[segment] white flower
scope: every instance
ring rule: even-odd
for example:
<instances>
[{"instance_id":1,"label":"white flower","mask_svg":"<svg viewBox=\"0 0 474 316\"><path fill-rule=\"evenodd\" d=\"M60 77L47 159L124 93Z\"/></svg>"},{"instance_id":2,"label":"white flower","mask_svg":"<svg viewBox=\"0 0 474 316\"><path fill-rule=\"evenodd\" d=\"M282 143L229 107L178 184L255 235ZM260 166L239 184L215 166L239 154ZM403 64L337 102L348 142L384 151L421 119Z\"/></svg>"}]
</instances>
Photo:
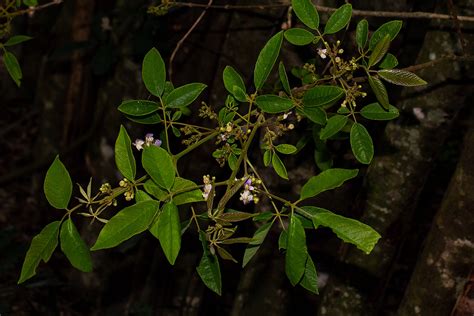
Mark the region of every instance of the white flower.
<instances>
[{"instance_id":1,"label":"white flower","mask_svg":"<svg viewBox=\"0 0 474 316\"><path fill-rule=\"evenodd\" d=\"M245 205L256 199L258 199L250 192L255 190L255 188L252 184L252 183L255 179L256 182L259 182L253 177L248 177L244 183L244 191L240 193L240 199L243 203Z\"/></svg>"},{"instance_id":2,"label":"white flower","mask_svg":"<svg viewBox=\"0 0 474 316\"><path fill-rule=\"evenodd\" d=\"M136 149L140 151L141 150L143 149L143 146L145 143L146 142L141 139L136 139L132 145L136 147Z\"/></svg>"},{"instance_id":3,"label":"white flower","mask_svg":"<svg viewBox=\"0 0 474 316\"><path fill-rule=\"evenodd\" d=\"M243 203L245 205L251 202L254 198L250 191L249 190L245 190L241 193L240 194L240 199Z\"/></svg>"},{"instance_id":4,"label":"white flower","mask_svg":"<svg viewBox=\"0 0 474 316\"><path fill-rule=\"evenodd\" d=\"M318 49L317 53L318 53L319 56L323 59L324 59L328 56L326 55L327 53L327 49Z\"/></svg>"},{"instance_id":5,"label":"white flower","mask_svg":"<svg viewBox=\"0 0 474 316\"><path fill-rule=\"evenodd\" d=\"M145 140L140 139L136 139L134 143L131 144L136 147L139 151L143 149L144 149L145 146L148 147L153 145L159 147L162 145L162 141L158 139L154 139L153 134L151 133L147 133L145 136Z\"/></svg>"},{"instance_id":6,"label":"white flower","mask_svg":"<svg viewBox=\"0 0 474 316\"><path fill-rule=\"evenodd\" d=\"M145 136L145 141L147 146L149 146L154 142L154 138L152 133L147 133Z\"/></svg>"},{"instance_id":7,"label":"white flower","mask_svg":"<svg viewBox=\"0 0 474 316\"><path fill-rule=\"evenodd\" d=\"M211 180L209 175L205 175L204 177L203 175L203 180L204 186L203 190L202 195L205 201L206 200L207 200L211 191L212 191L212 187Z\"/></svg>"}]
</instances>

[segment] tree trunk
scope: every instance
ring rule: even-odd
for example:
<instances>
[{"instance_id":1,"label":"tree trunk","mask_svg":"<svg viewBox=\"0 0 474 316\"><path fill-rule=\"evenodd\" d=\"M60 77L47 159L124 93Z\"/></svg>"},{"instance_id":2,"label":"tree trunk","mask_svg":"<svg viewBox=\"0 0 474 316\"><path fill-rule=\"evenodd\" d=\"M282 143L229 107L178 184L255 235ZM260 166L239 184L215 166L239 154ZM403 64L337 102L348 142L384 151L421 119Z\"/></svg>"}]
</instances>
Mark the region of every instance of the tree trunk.
<instances>
[{"instance_id":1,"label":"tree trunk","mask_svg":"<svg viewBox=\"0 0 474 316\"><path fill-rule=\"evenodd\" d=\"M365 204L361 221L371 226L381 234L382 238L370 255L366 255L353 247L349 248L344 260L348 264L356 267L378 278L378 284L371 287L368 293L356 292L346 283L332 282L324 295L331 295L335 286L344 297L361 295L366 305L361 315L377 314L378 304L384 297L384 285L388 280L390 268L394 263L398 249L411 223L412 216L415 211L419 196L430 173L434 161L440 151L454 121L468 98L465 92L472 86L457 84L456 80L461 80L464 73L463 65L459 63L445 62L434 67L422 70L418 74L429 83L428 87L418 89L408 88L401 93L404 101L397 104L401 113L400 118L389 123L385 130L385 141L375 145L377 154L367 173L365 186L366 196L362 196L356 205ZM434 58L439 58L444 55L460 52L459 41L454 31L436 31L427 32L416 63L422 63ZM344 313L339 307L337 313L327 313L340 305L340 299L325 298L319 312L320 315L355 315L351 305ZM443 25L433 20L432 27L440 29Z\"/></svg>"},{"instance_id":2,"label":"tree trunk","mask_svg":"<svg viewBox=\"0 0 474 316\"><path fill-rule=\"evenodd\" d=\"M465 138L463 151L455 172L427 239L426 244L416 266L399 310L399 315L449 315L460 293L474 262L474 218L473 214L474 196L468 192L474 187L474 120L471 118L469 131ZM474 308L469 312L474 315Z\"/></svg>"}]
</instances>

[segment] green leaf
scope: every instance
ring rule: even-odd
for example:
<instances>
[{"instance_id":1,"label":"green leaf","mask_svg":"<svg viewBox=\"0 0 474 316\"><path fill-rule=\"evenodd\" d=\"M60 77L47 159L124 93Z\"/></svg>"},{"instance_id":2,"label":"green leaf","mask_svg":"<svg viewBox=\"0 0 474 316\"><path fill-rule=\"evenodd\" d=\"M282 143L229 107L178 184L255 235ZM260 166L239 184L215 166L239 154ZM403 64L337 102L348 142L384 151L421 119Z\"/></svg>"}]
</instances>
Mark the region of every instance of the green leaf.
<instances>
[{"instance_id":1,"label":"green leaf","mask_svg":"<svg viewBox=\"0 0 474 316\"><path fill-rule=\"evenodd\" d=\"M72 182L69 174L67 170L57 155L55 159L47 171L46 176L44 182L44 192L49 204L55 208L60 209L66 209L69 203L71 197L72 191Z\"/></svg>"},{"instance_id":2,"label":"green leaf","mask_svg":"<svg viewBox=\"0 0 474 316\"><path fill-rule=\"evenodd\" d=\"M391 105L389 105L388 111L383 108L382 107L379 103L372 103L360 109L360 114L365 118L372 120L391 120L396 118L399 116L399 112L397 108Z\"/></svg>"},{"instance_id":3,"label":"green leaf","mask_svg":"<svg viewBox=\"0 0 474 316\"><path fill-rule=\"evenodd\" d=\"M179 215L177 206L172 202L164 204L164 205L156 223L156 228L157 238L158 238L165 255L171 265L174 265L176 259L179 253L181 245L181 227Z\"/></svg>"},{"instance_id":4,"label":"green leaf","mask_svg":"<svg viewBox=\"0 0 474 316\"><path fill-rule=\"evenodd\" d=\"M314 227L314 226L311 220L299 214L295 214L293 215L299 219L304 229L313 229Z\"/></svg>"},{"instance_id":5,"label":"green leaf","mask_svg":"<svg viewBox=\"0 0 474 316\"><path fill-rule=\"evenodd\" d=\"M343 129L346 124L348 120L348 116L342 115L337 114L328 119L326 126L321 130L320 137L321 140L325 140L334 135L338 132Z\"/></svg>"},{"instance_id":6,"label":"green leaf","mask_svg":"<svg viewBox=\"0 0 474 316\"><path fill-rule=\"evenodd\" d=\"M163 200L168 197L168 193L159 187L153 180L149 179L144 184L144 188L147 193L150 194L156 198L161 201L165 201Z\"/></svg>"},{"instance_id":7,"label":"green leaf","mask_svg":"<svg viewBox=\"0 0 474 316\"><path fill-rule=\"evenodd\" d=\"M86 244L81 237L75 225L72 220L69 218L62 224L60 234L61 249L66 256L70 262L72 266L84 272L88 272L92 271L92 263L90 251Z\"/></svg>"},{"instance_id":8,"label":"green leaf","mask_svg":"<svg viewBox=\"0 0 474 316\"><path fill-rule=\"evenodd\" d=\"M369 226L356 220L332 213L328 210L311 206L305 206L301 208L307 213L311 215L315 228L322 226L330 228L339 238L346 242L353 244L358 248L368 254L372 251L376 243L381 237L376 231Z\"/></svg>"},{"instance_id":9,"label":"green leaf","mask_svg":"<svg viewBox=\"0 0 474 316\"><path fill-rule=\"evenodd\" d=\"M171 189L174 183L175 179L175 169L173 161L171 156L167 151L160 147L153 146L149 146L144 148L142 156L142 163L143 167L153 180L156 183L163 188L169 190Z\"/></svg>"},{"instance_id":10,"label":"green leaf","mask_svg":"<svg viewBox=\"0 0 474 316\"><path fill-rule=\"evenodd\" d=\"M115 146L115 159L117 167L123 176L132 182L134 180L136 173L136 163L133 154L131 146L131 141L129 136L125 128L121 125L119 134L116 141Z\"/></svg>"},{"instance_id":11,"label":"green leaf","mask_svg":"<svg viewBox=\"0 0 474 316\"><path fill-rule=\"evenodd\" d=\"M292 0L292 8L296 15L301 21L304 24L311 29L317 30L319 25L319 15L315 7L310 0Z\"/></svg>"},{"instance_id":12,"label":"green leaf","mask_svg":"<svg viewBox=\"0 0 474 316\"><path fill-rule=\"evenodd\" d=\"M390 104L389 103L388 94L386 89L384 85L381 80L376 77L370 76L369 74L368 78L369 84L376 97L378 101L385 109L389 109Z\"/></svg>"},{"instance_id":13,"label":"green leaf","mask_svg":"<svg viewBox=\"0 0 474 316\"><path fill-rule=\"evenodd\" d=\"M232 67L230 66L226 66L223 72L223 77L224 85L227 91L235 96L235 94L239 95L239 98L236 98L240 101L243 102L245 101L245 96L243 100L238 99L242 99L242 94L240 90L244 92L244 97L245 95L246 88L243 80L239 73ZM239 89L234 90L235 87L238 87Z\"/></svg>"},{"instance_id":14,"label":"green leaf","mask_svg":"<svg viewBox=\"0 0 474 316\"><path fill-rule=\"evenodd\" d=\"M260 90L268 77L278 57L280 50L283 38L283 31L276 34L268 41L259 54L256 63L254 71L254 83L256 90Z\"/></svg>"},{"instance_id":15,"label":"green leaf","mask_svg":"<svg viewBox=\"0 0 474 316\"><path fill-rule=\"evenodd\" d=\"M368 65L370 67L378 63L384 57L388 50L390 45L390 39L389 35L386 35L383 39L378 42L369 58Z\"/></svg>"},{"instance_id":16,"label":"green leaf","mask_svg":"<svg viewBox=\"0 0 474 316\"><path fill-rule=\"evenodd\" d=\"M265 168L266 166L267 168L270 164L272 159L272 152L270 150L266 150L264 153L263 160Z\"/></svg>"},{"instance_id":17,"label":"green leaf","mask_svg":"<svg viewBox=\"0 0 474 316\"><path fill-rule=\"evenodd\" d=\"M291 89L289 83L287 74L283 62L280 61L279 66L279 74L280 80L284 89L287 93L287 94L291 96Z\"/></svg>"},{"instance_id":18,"label":"green leaf","mask_svg":"<svg viewBox=\"0 0 474 316\"><path fill-rule=\"evenodd\" d=\"M16 45L18 44L32 39L32 37L23 35L16 35L18 36L13 36L6 41L3 45L7 47Z\"/></svg>"},{"instance_id":19,"label":"green leaf","mask_svg":"<svg viewBox=\"0 0 474 316\"><path fill-rule=\"evenodd\" d=\"M288 176L286 168L283 163L279 157L276 153L273 153L272 158L272 165L277 174L282 178L288 180Z\"/></svg>"},{"instance_id":20,"label":"green leaf","mask_svg":"<svg viewBox=\"0 0 474 316\"><path fill-rule=\"evenodd\" d=\"M380 68L383 69L390 69L394 68L398 65L398 61L396 57L392 54L391 53L387 53L380 64L379 65Z\"/></svg>"},{"instance_id":21,"label":"green leaf","mask_svg":"<svg viewBox=\"0 0 474 316\"><path fill-rule=\"evenodd\" d=\"M309 90L304 94L303 98L303 102L304 108L315 107L323 107L329 106L333 104L341 98L344 94L344 90L336 86L320 85L322 86L317 86Z\"/></svg>"},{"instance_id":22,"label":"green leaf","mask_svg":"<svg viewBox=\"0 0 474 316\"><path fill-rule=\"evenodd\" d=\"M23 2L26 6L33 7L38 5L38 1L36 0L23 0Z\"/></svg>"},{"instance_id":23,"label":"green leaf","mask_svg":"<svg viewBox=\"0 0 474 316\"><path fill-rule=\"evenodd\" d=\"M225 222L238 222L246 220L254 217L259 214L251 213L249 213L232 210L230 212L229 210L226 212L221 214L217 219L221 220Z\"/></svg>"},{"instance_id":24,"label":"green leaf","mask_svg":"<svg viewBox=\"0 0 474 316\"><path fill-rule=\"evenodd\" d=\"M222 241L221 243L224 244L228 245L232 244L236 244L240 243L247 244L254 240L253 239L248 237L237 237L235 238L230 238Z\"/></svg>"},{"instance_id":25,"label":"green leaf","mask_svg":"<svg viewBox=\"0 0 474 316\"><path fill-rule=\"evenodd\" d=\"M174 112L172 117L171 120L172 121L174 122L179 120L181 117L183 113L182 111L178 110Z\"/></svg>"},{"instance_id":26,"label":"green leaf","mask_svg":"<svg viewBox=\"0 0 474 316\"><path fill-rule=\"evenodd\" d=\"M207 86L207 85L200 83L190 83L192 84L187 84L177 88L172 91L164 98L164 102L167 108L178 108L185 107L189 105L196 100L201 93Z\"/></svg>"},{"instance_id":27,"label":"green leaf","mask_svg":"<svg viewBox=\"0 0 474 316\"><path fill-rule=\"evenodd\" d=\"M322 108L316 107L306 107L301 110L301 113L314 123L321 125L326 125L327 119L326 113Z\"/></svg>"},{"instance_id":28,"label":"green leaf","mask_svg":"<svg viewBox=\"0 0 474 316\"><path fill-rule=\"evenodd\" d=\"M298 28L291 28L284 32L284 36L288 42L289 42L294 45L301 46L307 45L313 42L316 37L314 34L304 29Z\"/></svg>"},{"instance_id":29,"label":"green leaf","mask_svg":"<svg viewBox=\"0 0 474 316\"><path fill-rule=\"evenodd\" d=\"M370 135L366 129L362 124L358 123L353 123L350 133L350 142L352 150L354 155L358 161L364 164L369 164L373 157L374 153L374 149L372 139Z\"/></svg>"},{"instance_id":30,"label":"green leaf","mask_svg":"<svg viewBox=\"0 0 474 316\"><path fill-rule=\"evenodd\" d=\"M280 144L276 146L275 147L276 151L277 151L283 154L293 154L297 152L297 148L294 146L290 144Z\"/></svg>"},{"instance_id":31,"label":"green leaf","mask_svg":"<svg viewBox=\"0 0 474 316\"><path fill-rule=\"evenodd\" d=\"M173 203L176 205L188 204L189 203L204 201L201 190L197 188L197 184L190 180L178 177L177 177L171 190L171 192L176 192L187 189L192 188L196 188L196 189L181 193L177 194L173 197Z\"/></svg>"},{"instance_id":32,"label":"green leaf","mask_svg":"<svg viewBox=\"0 0 474 316\"><path fill-rule=\"evenodd\" d=\"M307 260L305 265L305 269L302 280L301 280L300 284L302 287L315 294L319 294L318 287L318 278L315 266L311 256L307 255Z\"/></svg>"},{"instance_id":33,"label":"green leaf","mask_svg":"<svg viewBox=\"0 0 474 316\"><path fill-rule=\"evenodd\" d=\"M175 137L179 138L181 135L181 133L179 129L174 126L172 126L172 131Z\"/></svg>"},{"instance_id":34,"label":"green leaf","mask_svg":"<svg viewBox=\"0 0 474 316\"><path fill-rule=\"evenodd\" d=\"M292 215L290 218L290 221L288 229L287 244L287 249L285 257L285 271L288 278L293 286L299 283L302 278L305 271L305 267L308 255L307 251L306 242L306 238L304 228L300 220L296 216Z\"/></svg>"},{"instance_id":35,"label":"green leaf","mask_svg":"<svg viewBox=\"0 0 474 316\"><path fill-rule=\"evenodd\" d=\"M322 171L332 168L333 162L332 156L324 142L320 140L315 140L315 148L314 157L317 167Z\"/></svg>"},{"instance_id":36,"label":"green leaf","mask_svg":"<svg viewBox=\"0 0 474 316\"><path fill-rule=\"evenodd\" d=\"M342 114L344 115L349 114L352 112L346 107L340 107L337 111L338 114Z\"/></svg>"},{"instance_id":37,"label":"green leaf","mask_svg":"<svg viewBox=\"0 0 474 316\"><path fill-rule=\"evenodd\" d=\"M236 99L241 102L247 102L247 96L245 91L238 86L234 86L233 89L233 95L235 98Z\"/></svg>"},{"instance_id":38,"label":"green leaf","mask_svg":"<svg viewBox=\"0 0 474 316\"><path fill-rule=\"evenodd\" d=\"M294 106L292 100L274 95L260 95L255 100L256 105L264 112L273 114L278 113L286 112Z\"/></svg>"},{"instance_id":39,"label":"green leaf","mask_svg":"<svg viewBox=\"0 0 474 316\"><path fill-rule=\"evenodd\" d=\"M325 191L329 190L334 189L340 186L346 181L356 177L358 173L358 169L346 169L334 168L323 171L319 174L310 178L303 186L301 190L300 199L302 200L310 198L315 196Z\"/></svg>"},{"instance_id":40,"label":"green leaf","mask_svg":"<svg viewBox=\"0 0 474 316\"><path fill-rule=\"evenodd\" d=\"M237 261L228 251L221 247L217 246L217 252L222 259L232 261L235 263L237 263Z\"/></svg>"},{"instance_id":41,"label":"green leaf","mask_svg":"<svg viewBox=\"0 0 474 316\"><path fill-rule=\"evenodd\" d=\"M17 85L19 87L21 83L22 75L22 71L17 59L16 58L13 54L7 51L5 51L3 60L7 70L10 76L14 81Z\"/></svg>"},{"instance_id":42,"label":"green leaf","mask_svg":"<svg viewBox=\"0 0 474 316\"><path fill-rule=\"evenodd\" d=\"M166 69L165 64L159 52L156 48L152 48L145 56L143 60L142 67L142 78L145 85L148 91L155 96L160 97L164 91L166 78Z\"/></svg>"},{"instance_id":43,"label":"green leaf","mask_svg":"<svg viewBox=\"0 0 474 316\"><path fill-rule=\"evenodd\" d=\"M144 201L125 208L120 211L107 222L100 232L96 242L90 250L96 250L112 248L118 245L124 241L148 229L148 228L152 222L155 215L158 211L159 206L159 202L152 200Z\"/></svg>"},{"instance_id":44,"label":"green leaf","mask_svg":"<svg viewBox=\"0 0 474 316\"><path fill-rule=\"evenodd\" d=\"M143 116L134 116L126 115L127 118L132 121L140 124L149 125L157 124L161 122L162 120L160 115L156 112Z\"/></svg>"},{"instance_id":45,"label":"green leaf","mask_svg":"<svg viewBox=\"0 0 474 316\"><path fill-rule=\"evenodd\" d=\"M45 226L41 232L33 238L24 260L18 284L22 283L36 274L36 269L42 259L45 262L50 261L49 260L57 246L58 242L58 237L61 221L55 221Z\"/></svg>"},{"instance_id":46,"label":"green leaf","mask_svg":"<svg viewBox=\"0 0 474 316\"><path fill-rule=\"evenodd\" d=\"M325 26L324 31L325 34L333 34L343 29L349 22L351 18L352 12L352 8L351 4L344 4L333 13L328 20Z\"/></svg>"},{"instance_id":47,"label":"green leaf","mask_svg":"<svg viewBox=\"0 0 474 316\"><path fill-rule=\"evenodd\" d=\"M369 49L372 50L375 48L379 41L383 39L386 35L390 35L390 41L393 41L399 32L402 26L402 21L398 20L394 20L386 23L379 27L372 35L369 45Z\"/></svg>"},{"instance_id":48,"label":"green leaf","mask_svg":"<svg viewBox=\"0 0 474 316\"><path fill-rule=\"evenodd\" d=\"M245 250L243 258L243 262L242 267L245 267L250 260L251 260L258 250L265 239L272 225L272 221L259 227L255 232L252 238L252 243L251 241Z\"/></svg>"},{"instance_id":49,"label":"green leaf","mask_svg":"<svg viewBox=\"0 0 474 316\"><path fill-rule=\"evenodd\" d=\"M386 69L384 70L380 70L377 72L380 77L385 80L393 84L404 86L416 86L425 85L428 83L413 73L404 70L398 69Z\"/></svg>"},{"instance_id":50,"label":"green leaf","mask_svg":"<svg viewBox=\"0 0 474 316\"><path fill-rule=\"evenodd\" d=\"M282 230L279 237L278 244L279 250L285 249L285 250L287 249L287 245L288 235L286 230Z\"/></svg>"},{"instance_id":51,"label":"green leaf","mask_svg":"<svg viewBox=\"0 0 474 316\"><path fill-rule=\"evenodd\" d=\"M267 221L273 217L275 215L271 212L268 211L260 213L253 217L253 221Z\"/></svg>"},{"instance_id":52,"label":"green leaf","mask_svg":"<svg viewBox=\"0 0 474 316\"><path fill-rule=\"evenodd\" d=\"M196 269L201 279L206 286L213 291L219 295L221 295L222 291L222 285L220 268L219 263L217 256L210 253L206 239L205 233L201 231L200 233L200 239L202 243L203 249L203 255L199 264Z\"/></svg>"},{"instance_id":53,"label":"green leaf","mask_svg":"<svg viewBox=\"0 0 474 316\"><path fill-rule=\"evenodd\" d=\"M363 49L366 46L368 38L368 23L366 19L362 19L357 25L356 30L356 42L359 48Z\"/></svg>"},{"instance_id":54,"label":"green leaf","mask_svg":"<svg viewBox=\"0 0 474 316\"><path fill-rule=\"evenodd\" d=\"M232 171L237 167L237 163L238 159L236 155L234 154L230 154L227 161L229 166Z\"/></svg>"},{"instance_id":55,"label":"green leaf","mask_svg":"<svg viewBox=\"0 0 474 316\"><path fill-rule=\"evenodd\" d=\"M148 195L148 194L141 190L136 190L135 195L135 199L137 203L140 202L151 200L153 199Z\"/></svg>"},{"instance_id":56,"label":"green leaf","mask_svg":"<svg viewBox=\"0 0 474 316\"><path fill-rule=\"evenodd\" d=\"M156 102L144 100L127 100L122 102L120 106L118 108L119 111L127 115L134 116L144 116L152 113L158 110L159 106Z\"/></svg>"}]
</instances>

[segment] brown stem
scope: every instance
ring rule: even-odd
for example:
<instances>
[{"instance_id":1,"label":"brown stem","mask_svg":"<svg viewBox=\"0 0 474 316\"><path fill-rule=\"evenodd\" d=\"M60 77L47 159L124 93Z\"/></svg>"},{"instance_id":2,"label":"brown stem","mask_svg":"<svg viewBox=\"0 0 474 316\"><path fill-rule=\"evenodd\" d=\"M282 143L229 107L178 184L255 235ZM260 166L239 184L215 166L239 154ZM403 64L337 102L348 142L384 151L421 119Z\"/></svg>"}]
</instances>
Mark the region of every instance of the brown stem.
<instances>
[{"instance_id":1,"label":"brown stem","mask_svg":"<svg viewBox=\"0 0 474 316\"><path fill-rule=\"evenodd\" d=\"M13 17L25 14L32 14L37 11L47 8L51 6L60 4L64 1L62 0L55 0L48 3L41 5L40 5L23 10L17 11L11 14L11 17Z\"/></svg>"},{"instance_id":2,"label":"brown stem","mask_svg":"<svg viewBox=\"0 0 474 316\"><path fill-rule=\"evenodd\" d=\"M465 56L450 55L446 55L438 59L423 63L415 65L410 66L402 69L404 70L412 72L431 67L439 63L447 61L474 61L474 56L469 55Z\"/></svg>"},{"instance_id":3,"label":"brown stem","mask_svg":"<svg viewBox=\"0 0 474 316\"><path fill-rule=\"evenodd\" d=\"M369 16L389 18L418 19L436 19L449 20L453 19L453 15L424 12L414 12L392 11L376 11L356 10L352 10L352 16ZM290 3L278 3L267 5L213 5L211 6L197 3L187 2L174 2L173 5L177 6L195 8L216 9L232 10L233 9L252 9L265 10L271 8L286 7L290 5ZM316 5L317 11L328 13L333 12L338 9L324 6ZM458 21L474 22L474 17L468 16L457 16Z\"/></svg>"},{"instance_id":4,"label":"brown stem","mask_svg":"<svg viewBox=\"0 0 474 316\"><path fill-rule=\"evenodd\" d=\"M176 55L182 45L186 39L192 32L197 26L203 18L206 13L208 8L212 5L213 0L209 0L208 4L206 5L202 5L204 6L204 10L199 16L190 28L177 44L171 55L169 65L169 75L170 81L172 81L173 67L173 62Z\"/></svg>"}]
</instances>

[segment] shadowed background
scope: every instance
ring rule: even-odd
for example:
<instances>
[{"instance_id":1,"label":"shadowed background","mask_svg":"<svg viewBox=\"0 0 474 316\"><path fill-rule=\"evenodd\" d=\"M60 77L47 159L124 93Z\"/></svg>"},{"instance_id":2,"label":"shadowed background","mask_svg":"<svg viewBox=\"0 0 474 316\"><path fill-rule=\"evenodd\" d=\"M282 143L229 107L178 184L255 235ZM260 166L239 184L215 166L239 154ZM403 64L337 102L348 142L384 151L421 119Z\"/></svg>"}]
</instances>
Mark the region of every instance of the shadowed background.
<instances>
[{"instance_id":1,"label":"shadowed background","mask_svg":"<svg viewBox=\"0 0 474 316\"><path fill-rule=\"evenodd\" d=\"M416 72L430 84L422 89L390 88L391 101L402 112L398 119L387 124L382 122L369 124L377 155L369 168L361 167L352 157L346 141L331 143L335 166L361 168L361 176L340 189L320 195L313 203L373 226L383 237L370 256L340 242L329 230L321 229L308 235L308 247L320 276L320 296L313 295L303 289L291 287L284 274L284 256L277 250L278 230L271 231L258 254L244 270L237 264L221 262L224 286L222 298L205 288L195 271L202 251L195 231L184 235L183 247L174 268L167 263L156 239L144 233L113 250L93 252L94 272L86 274L73 269L58 250L47 265L40 264L36 276L21 286L16 285L22 261L32 237L46 224L62 216L62 212L48 206L42 192L45 171L58 152L76 182L85 186L92 176L95 190L104 182L116 183L120 179L115 167L113 148L120 124L125 124L132 138L142 137L146 132L160 133L159 127L146 128L126 120L116 109L123 99L147 99L149 95L141 81L141 60L150 47L157 47L167 63L177 44L202 12L202 8L174 7L164 17L146 14L151 1L72 0L15 20L13 34L28 34L35 39L14 48L25 75L20 89L16 87L4 69L0 70L0 97L2 108L0 125L0 315L330 315L473 315L474 215L471 191L474 187L474 131L472 108L473 83L472 62L447 61ZM287 22L287 6L267 8L210 9L177 52L173 64L173 83L177 86L192 82L203 82L209 86L200 99L216 108L222 106L226 96L221 73L226 65L233 65L251 87L254 63L265 42ZM448 54L472 53L473 23L457 23L450 20L408 19L390 49L399 59L401 68L430 61ZM285 159L291 182L281 181L272 170L263 168L258 147L252 152L271 190L290 198L298 195L302 183L319 171L314 161L314 148L307 147L299 156ZM474 1L411 1L363 1L353 2L355 10L419 11L474 16ZM182 161L180 170L198 183L207 172L222 178L229 171L219 168L211 156L214 146L210 142ZM285 42L281 57L288 69L315 57L314 49L297 49ZM94 242L101 225L75 220L88 245ZM349 32L339 35L346 51L354 49L354 25L362 16L353 17ZM285 141L295 144L305 131L301 128L288 135ZM252 1L216 1L214 5L254 5ZM382 17L369 17L371 31L389 19ZM242 234L250 235L256 228L249 224L239 228ZM317 1L319 5L339 7L342 1ZM189 122L199 122L197 102ZM235 247L232 253L240 259L244 248ZM328 15L321 12L321 21L326 21ZM261 212L265 202L255 209Z\"/></svg>"}]
</instances>

